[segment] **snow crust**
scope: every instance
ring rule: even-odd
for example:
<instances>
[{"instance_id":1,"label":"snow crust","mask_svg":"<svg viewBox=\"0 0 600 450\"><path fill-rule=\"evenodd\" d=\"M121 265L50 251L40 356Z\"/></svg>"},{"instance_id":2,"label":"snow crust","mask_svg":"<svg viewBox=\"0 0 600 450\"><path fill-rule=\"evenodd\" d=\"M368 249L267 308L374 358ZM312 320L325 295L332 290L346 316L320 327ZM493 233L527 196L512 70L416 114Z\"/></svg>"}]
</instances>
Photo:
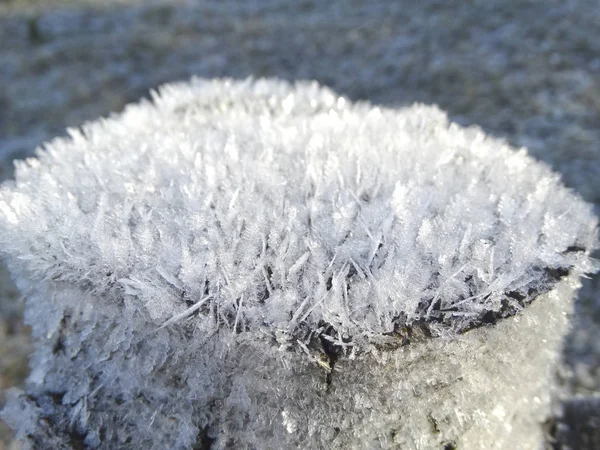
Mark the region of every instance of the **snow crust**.
<instances>
[{"instance_id":1,"label":"snow crust","mask_svg":"<svg viewBox=\"0 0 600 450\"><path fill-rule=\"evenodd\" d=\"M542 164L475 127L464 128L449 122L443 111L422 104L396 110L353 103L314 83L289 84L274 80L197 80L164 86L148 100L127 107L123 113L88 124L46 144L35 157L16 164L16 179L0 189L0 246L20 289L28 299L26 318L40 342L33 359L28 399L11 403L29 417L54 417L55 430L76 430L90 447L119 443L121 447L151 434L155 445L167 442L175 448L188 448L205 429L214 434L216 411L248 402L247 385L229 385L222 361L249 345L255 358L263 345L265 360L290 352L330 374L337 360L394 349L422 338L446 338L512 316L569 274L575 277L596 268L589 255L597 244L597 224L590 206L562 185L559 177ZM283 409L281 420L289 434L297 432L299 426ZM84 414L94 395L105 414ZM282 374L296 371L282 355ZM142 432L141 423L156 424ZM129 416L132 423L115 426ZM57 442L75 438L58 435ZM125 417L120 405L130 405Z\"/></svg>"}]
</instances>

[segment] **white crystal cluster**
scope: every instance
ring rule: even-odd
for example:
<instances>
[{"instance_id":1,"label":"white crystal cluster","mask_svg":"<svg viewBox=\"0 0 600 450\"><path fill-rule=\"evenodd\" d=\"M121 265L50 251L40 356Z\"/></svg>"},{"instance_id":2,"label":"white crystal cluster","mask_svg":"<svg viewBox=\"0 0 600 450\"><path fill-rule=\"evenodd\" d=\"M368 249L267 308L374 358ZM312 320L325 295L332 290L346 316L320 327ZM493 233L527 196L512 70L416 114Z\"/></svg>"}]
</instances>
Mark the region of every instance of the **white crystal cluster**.
<instances>
[{"instance_id":1,"label":"white crystal cluster","mask_svg":"<svg viewBox=\"0 0 600 450\"><path fill-rule=\"evenodd\" d=\"M339 406L326 396L335 384L334 368L370 354L383 364L382 355L419 339L446 340L460 333L513 316L568 275L574 277L595 269L588 253L595 247L597 225L589 206L561 184L560 179L545 166L476 128L459 128L436 108L421 105L395 110L353 103L314 83L289 84L277 81L194 80L165 86L149 100L127 107L122 114L91 123L47 144L34 158L17 163L15 179L0 190L0 246L20 289L28 299L26 317L39 341L26 393L16 394L4 416L32 446L51 443L57 448L139 448L280 448L292 445L326 445L353 431L353 420L321 428ZM357 428L354 442L393 446L390 429ZM359 378L385 379L385 368L366 364ZM357 397L356 409L370 408L368 389ZM308 417L320 400L321 416ZM314 373L326 373L323 389ZM306 410L284 406L307 402ZM287 392L282 380L298 385Z\"/></svg>"}]
</instances>

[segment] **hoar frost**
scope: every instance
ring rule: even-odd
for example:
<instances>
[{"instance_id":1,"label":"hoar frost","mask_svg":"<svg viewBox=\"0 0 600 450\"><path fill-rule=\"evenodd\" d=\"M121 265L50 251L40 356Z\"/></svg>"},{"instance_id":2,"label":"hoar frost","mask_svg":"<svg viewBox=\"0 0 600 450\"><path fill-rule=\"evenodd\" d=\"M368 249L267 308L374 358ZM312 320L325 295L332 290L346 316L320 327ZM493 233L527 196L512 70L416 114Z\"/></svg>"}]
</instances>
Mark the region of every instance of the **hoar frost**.
<instances>
[{"instance_id":1,"label":"hoar frost","mask_svg":"<svg viewBox=\"0 0 600 450\"><path fill-rule=\"evenodd\" d=\"M382 365L408 343L442 340L512 317L559 283L595 269L588 253L596 246L596 223L590 208L563 185L547 167L476 128L460 128L436 108L420 105L395 110L353 103L314 83L289 84L277 81L196 80L164 86L147 101L127 107L122 114L87 124L49 143L33 158L16 164L16 179L0 190L0 245L19 287L27 297L27 319L39 341L26 394L15 393L4 416L20 417L17 432L35 447L41 439L66 448L78 439L90 448L133 447L145 442L149 448L257 447L268 448L338 442L357 425L349 419L327 429L337 405L326 398L335 384L335 369L371 354ZM380 408L381 416L362 421L372 428L356 431L351 442L384 447L404 438L398 430L392 434ZM374 408L378 402L358 390L351 401L354 409ZM504 405L495 405L493 416L505 415ZM386 378L365 364L374 380ZM322 393L312 371L325 379ZM282 381L299 385L286 393ZM313 408L321 400L324 413Z\"/></svg>"}]
</instances>

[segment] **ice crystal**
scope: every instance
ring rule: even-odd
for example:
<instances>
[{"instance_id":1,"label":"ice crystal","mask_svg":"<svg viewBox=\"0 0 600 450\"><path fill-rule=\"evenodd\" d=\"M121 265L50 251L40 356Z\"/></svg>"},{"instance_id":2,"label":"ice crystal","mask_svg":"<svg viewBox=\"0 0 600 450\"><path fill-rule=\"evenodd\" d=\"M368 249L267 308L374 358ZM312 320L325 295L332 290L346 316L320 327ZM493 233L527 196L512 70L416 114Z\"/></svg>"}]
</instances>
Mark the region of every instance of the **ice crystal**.
<instances>
[{"instance_id":1,"label":"ice crystal","mask_svg":"<svg viewBox=\"0 0 600 450\"><path fill-rule=\"evenodd\" d=\"M220 421L239 430L257 398L239 378L229 378L222 360L259 340L270 348L301 355L329 372L337 359L403 345L420 333L428 337L449 336L514 315L568 274L578 275L594 269L589 254L596 244L596 224L590 207L562 185L559 177L542 164L475 127L464 128L452 123L438 108L422 105L393 109L353 103L314 83L289 84L275 81L198 80L164 86L147 101L128 106L123 113L88 124L50 142L33 158L16 164L16 181L5 184L0 193L0 246L20 287L28 298L27 318L40 342L32 361L31 399L18 406L31 417L63 417L53 430L77 430L88 447L124 445L148 436L155 447L186 448ZM278 419L288 433L296 433L300 424L282 404ZM258 439L250 428L235 438L250 443ZM60 402L44 400L49 393L61 393ZM31 424L21 426L21 435L27 435ZM224 437L214 445L229 446ZM227 417L234 404L238 415Z\"/></svg>"}]
</instances>

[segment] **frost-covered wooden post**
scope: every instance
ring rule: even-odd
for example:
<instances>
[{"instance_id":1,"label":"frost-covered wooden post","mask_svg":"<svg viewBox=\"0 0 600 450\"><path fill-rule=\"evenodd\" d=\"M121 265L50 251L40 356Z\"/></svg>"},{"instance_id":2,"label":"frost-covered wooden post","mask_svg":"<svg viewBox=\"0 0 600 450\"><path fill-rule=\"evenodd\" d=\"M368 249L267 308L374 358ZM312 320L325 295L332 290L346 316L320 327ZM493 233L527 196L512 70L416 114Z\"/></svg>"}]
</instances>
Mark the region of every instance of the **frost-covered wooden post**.
<instances>
[{"instance_id":1,"label":"frost-covered wooden post","mask_svg":"<svg viewBox=\"0 0 600 450\"><path fill-rule=\"evenodd\" d=\"M128 107L123 114L89 124L48 144L35 158L17 164L16 179L0 190L0 245L16 281L27 300L27 317L38 343L25 392L14 391L2 416L32 448L140 448L373 449L377 448L440 449L540 448L543 423L552 411L553 375L579 275L595 270L588 253L596 246L596 224L590 209L545 166L479 131L451 124L440 110L420 105L398 110L354 104L315 84L290 85L275 81L196 81L166 86L149 101Z\"/></svg>"}]
</instances>

